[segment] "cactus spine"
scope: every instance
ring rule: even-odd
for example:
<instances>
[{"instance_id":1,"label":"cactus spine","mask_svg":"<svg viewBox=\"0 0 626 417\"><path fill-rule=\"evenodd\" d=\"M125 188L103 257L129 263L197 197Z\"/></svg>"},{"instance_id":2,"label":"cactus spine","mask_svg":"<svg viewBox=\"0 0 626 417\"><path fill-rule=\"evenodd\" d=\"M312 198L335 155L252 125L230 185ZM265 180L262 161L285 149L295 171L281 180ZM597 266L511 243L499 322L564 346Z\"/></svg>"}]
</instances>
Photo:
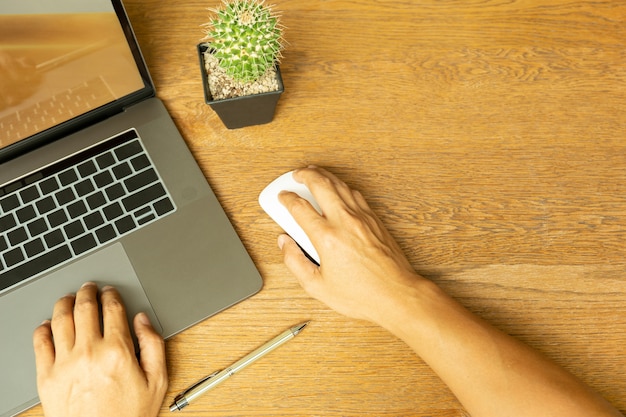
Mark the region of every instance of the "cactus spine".
<instances>
[{"instance_id":1,"label":"cactus spine","mask_svg":"<svg viewBox=\"0 0 626 417\"><path fill-rule=\"evenodd\" d=\"M279 22L279 16L274 12L272 7L265 5L263 0L224 0L222 7L218 9L210 9L216 16L206 26L206 40L210 42L213 53L226 73L234 79L241 82L252 82L260 77L280 59L280 53L283 48L282 27Z\"/></svg>"}]
</instances>

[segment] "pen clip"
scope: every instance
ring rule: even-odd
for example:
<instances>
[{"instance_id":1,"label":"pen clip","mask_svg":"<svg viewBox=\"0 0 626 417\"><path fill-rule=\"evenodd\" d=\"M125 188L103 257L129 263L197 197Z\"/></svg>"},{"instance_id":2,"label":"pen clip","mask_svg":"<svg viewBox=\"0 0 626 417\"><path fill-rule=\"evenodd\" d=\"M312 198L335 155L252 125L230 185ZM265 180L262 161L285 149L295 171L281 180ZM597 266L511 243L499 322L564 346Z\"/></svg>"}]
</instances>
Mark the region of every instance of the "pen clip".
<instances>
[{"instance_id":1,"label":"pen clip","mask_svg":"<svg viewBox=\"0 0 626 417\"><path fill-rule=\"evenodd\" d=\"M210 379L218 374L220 372L219 370L201 379L186 389L176 397L174 401L177 401L185 397L187 393L188 393L199 385Z\"/></svg>"}]
</instances>

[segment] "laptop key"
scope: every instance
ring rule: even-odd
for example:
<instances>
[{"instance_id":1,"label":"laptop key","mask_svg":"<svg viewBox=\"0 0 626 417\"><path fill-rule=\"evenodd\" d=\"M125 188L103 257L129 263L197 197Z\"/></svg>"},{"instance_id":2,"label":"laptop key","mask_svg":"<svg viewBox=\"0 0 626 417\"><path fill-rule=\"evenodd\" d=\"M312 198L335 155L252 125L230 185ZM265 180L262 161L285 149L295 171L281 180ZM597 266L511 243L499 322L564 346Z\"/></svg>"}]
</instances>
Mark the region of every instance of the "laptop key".
<instances>
[{"instance_id":1,"label":"laptop key","mask_svg":"<svg viewBox=\"0 0 626 417\"><path fill-rule=\"evenodd\" d=\"M48 248L52 248L56 246L57 246L65 241L63 234L60 229L58 229L50 232L43 236L45 242L48 247Z\"/></svg>"},{"instance_id":2,"label":"laptop key","mask_svg":"<svg viewBox=\"0 0 626 417\"><path fill-rule=\"evenodd\" d=\"M12 246L16 246L28 240L28 235L25 228L24 227L20 227L20 228L13 230L7 234L7 237L9 241Z\"/></svg>"},{"instance_id":3,"label":"laptop key","mask_svg":"<svg viewBox=\"0 0 626 417\"><path fill-rule=\"evenodd\" d=\"M24 249L28 257L31 258L43 252L45 249L44 245L41 239L37 238L37 239L26 243L24 246Z\"/></svg>"},{"instance_id":4,"label":"laptop key","mask_svg":"<svg viewBox=\"0 0 626 417\"><path fill-rule=\"evenodd\" d=\"M110 173L108 171L104 171L94 176L94 183L95 181L97 187L99 188L103 188L108 185L112 183L114 180Z\"/></svg>"},{"instance_id":5,"label":"laptop key","mask_svg":"<svg viewBox=\"0 0 626 417\"><path fill-rule=\"evenodd\" d=\"M40 214L45 214L50 211L54 210L57 206L52 197L48 196L43 199L38 201L35 203Z\"/></svg>"},{"instance_id":6,"label":"laptop key","mask_svg":"<svg viewBox=\"0 0 626 417\"><path fill-rule=\"evenodd\" d=\"M77 166L78 171L82 178L88 177L98 171L93 161L89 160Z\"/></svg>"},{"instance_id":7,"label":"laptop key","mask_svg":"<svg viewBox=\"0 0 626 417\"><path fill-rule=\"evenodd\" d=\"M37 215L33 206L29 205L27 206L17 210L16 213L17 217L21 224L29 221L35 218Z\"/></svg>"},{"instance_id":8,"label":"laptop key","mask_svg":"<svg viewBox=\"0 0 626 417\"><path fill-rule=\"evenodd\" d=\"M136 140L118 148L114 151L117 157L120 161L128 158L138 153L143 151L140 142Z\"/></svg>"},{"instance_id":9,"label":"laptop key","mask_svg":"<svg viewBox=\"0 0 626 417\"><path fill-rule=\"evenodd\" d=\"M110 221L124 214L124 212L120 204L116 202L106 206L106 207L102 209L106 219Z\"/></svg>"},{"instance_id":10,"label":"laptop key","mask_svg":"<svg viewBox=\"0 0 626 417\"><path fill-rule=\"evenodd\" d=\"M83 253L97 246L97 242L92 234L88 234L81 237L71 242L72 249L73 249L75 254L78 255Z\"/></svg>"},{"instance_id":11,"label":"laptop key","mask_svg":"<svg viewBox=\"0 0 626 417\"><path fill-rule=\"evenodd\" d=\"M94 228L104 224L104 220L102 216L99 212L95 212L90 214L84 217L83 220L88 230L94 229Z\"/></svg>"},{"instance_id":12,"label":"laptop key","mask_svg":"<svg viewBox=\"0 0 626 417\"><path fill-rule=\"evenodd\" d=\"M112 225L108 224L96 230L95 233L98 239L98 240L101 244L106 242L117 237L117 234L115 230Z\"/></svg>"},{"instance_id":13,"label":"laptop key","mask_svg":"<svg viewBox=\"0 0 626 417\"><path fill-rule=\"evenodd\" d=\"M143 208L133 213L133 214L137 219L151 212L151 208L148 206L147 206Z\"/></svg>"},{"instance_id":14,"label":"laptop key","mask_svg":"<svg viewBox=\"0 0 626 417\"><path fill-rule=\"evenodd\" d=\"M7 197L3 198L0 202L0 206L5 213L15 209L16 208L20 206L19 200L16 194L12 194Z\"/></svg>"},{"instance_id":15,"label":"laptop key","mask_svg":"<svg viewBox=\"0 0 626 417\"><path fill-rule=\"evenodd\" d=\"M109 201L113 201L125 195L126 193L123 186L121 184L117 183L105 189L105 191L109 200Z\"/></svg>"},{"instance_id":16,"label":"laptop key","mask_svg":"<svg viewBox=\"0 0 626 417\"><path fill-rule=\"evenodd\" d=\"M151 164L148 158L145 154L143 154L136 157L131 160L131 163L135 171L139 171L151 165Z\"/></svg>"},{"instance_id":17,"label":"laptop key","mask_svg":"<svg viewBox=\"0 0 626 417\"><path fill-rule=\"evenodd\" d=\"M113 173L115 177L119 180L131 174L132 174L132 170L128 163L124 162L112 168Z\"/></svg>"},{"instance_id":18,"label":"laptop key","mask_svg":"<svg viewBox=\"0 0 626 417\"><path fill-rule=\"evenodd\" d=\"M115 220L115 225L120 235L128 232L136 227L135 223L131 215L128 215L116 221Z\"/></svg>"},{"instance_id":19,"label":"laptop key","mask_svg":"<svg viewBox=\"0 0 626 417\"><path fill-rule=\"evenodd\" d=\"M57 190L59 187L58 183L55 177L51 177L51 178L45 180L40 183L39 182L39 187L42 193L45 195Z\"/></svg>"},{"instance_id":20,"label":"laptop key","mask_svg":"<svg viewBox=\"0 0 626 417\"><path fill-rule=\"evenodd\" d=\"M43 218L40 218L35 220L28 224L27 225L30 235L33 236L33 237L45 232L48 230L48 226Z\"/></svg>"},{"instance_id":21,"label":"laptop key","mask_svg":"<svg viewBox=\"0 0 626 417\"><path fill-rule=\"evenodd\" d=\"M66 236L70 239L74 238L84 233L84 229L80 221L81 220L77 220L64 226L63 229L65 232Z\"/></svg>"},{"instance_id":22,"label":"laptop key","mask_svg":"<svg viewBox=\"0 0 626 417\"><path fill-rule=\"evenodd\" d=\"M40 197L40 194L35 185L32 186L21 191L20 194L23 203L26 204L31 202Z\"/></svg>"},{"instance_id":23,"label":"laptop key","mask_svg":"<svg viewBox=\"0 0 626 417\"><path fill-rule=\"evenodd\" d=\"M59 205L65 205L75 200L76 198L72 189L70 188L66 188L56 193L55 196Z\"/></svg>"},{"instance_id":24,"label":"laptop key","mask_svg":"<svg viewBox=\"0 0 626 417\"><path fill-rule=\"evenodd\" d=\"M72 258L72 253L66 244L55 249L43 254L29 262L20 265L0 273L0 291L31 277L36 275L68 260Z\"/></svg>"},{"instance_id":25,"label":"laptop key","mask_svg":"<svg viewBox=\"0 0 626 417\"><path fill-rule=\"evenodd\" d=\"M110 153L108 152L106 153L101 155L97 157L96 156L96 161L100 169L104 169L116 163L114 156Z\"/></svg>"},{"instance_id":26,"label":"laptop key","mask_svg":"<svg viewBox=\"0 0 626 417\"><path fill-rule=\"evenodd\" d=\"M163 199L154 203L154 208L158 216L161 216L173 210L175 208L174 207L170 199L166 197L166 198Z\"/></svg>"},{"instance_id":27,"label":"laptop key","mask_svg":"<svg viewBox=\"0 0 626 417\"><path fill-rule=\"evenodd\" d=\"M8 268L9 267L10 267L17 264L21 262L25 259L24 255L21 250L22 249L18 247L7 252L3 254L4 262Z\"/></svg>"},{"instance_id":28,"label":"laptop key","mask_svg":"<svg viewBox=\"0 0 626 417\"><path fill-rule=\"evenodd\" d=\"M67 170L62 172L58 175L59 180L63 186L66 186L75 182L79 179L77 174L76 173L73 168L71 168Z\"/></svg>"},{"instance_id":29,"label":"laptop key","mask_svg":"<svg viewBox=\"0 0 626 417\"><path fill-rule=\"evenodd\" d=\"M71 218L74 219L86 213L87 213L87 208L82 200L79 200L67 206L67 210Z\"/></svg>"},{"instance_id":30,"label":"laptop key","mask_svg":"<svg viewBox=\"0 0 626 417\"><path fill-rule=\"evenodd\" d=\"M87 197L86 200L88 205L91 210L94 210L106 204L106 199L103 193L99 191Z\"/></svg>"},{"instance_id":31,"label":"laptop key","mask_svg":"<svg viewBox=\"0 0 626 417\"><path fill-rule=\"evenodd\" d=\"M16 226L17 224L13 214L9 214L4 216L0 217L0 233L6 232Z\"/></svg>"},{"instance_id":32,"label":"laptop key","mask_svg":"<svg viewBox=\"0 0 626 417\"><path fill-rule=\"evenodd\" d=\"M157 183L136 193L122 199L122 202L127 211L132 211L161 197L165 195L166 192L161 183Z\"/></svg>"},{"instance_id":33,"label":"laptop key","mask_svg":"<svg viewBox=\"0 0 626 417\"><path fill-rule=\"evenodd\" d=\"M137 222L140 226L141 225L145 224L155 219L157 217L152 213L148 215L137 220Z\"/></svg>"},{"instance_id":34,"label":"laptop key","mask_svg":"<svg viewBox=\"0 0 626 417\"><path fill-rule=\"evenodd\" d=\"M82 197L90 193L95 189L91 181L92 180L87 179L83 181L78 183L74 186L77 193L79 197Z\"/></svg>"},{"instance_id":35,"label":"laptop key","mask_svg":"<svg viewBox=\"0 0 626 417\"><path fill-rule=\"evenodd\" d=\"M137 190L158 180L158 177L156 173L153 169L148 169L125 180L124 183L129 192L133 192Z\"/></svg>"},{"instance_id":36,"label":"laptop key","mask_svg":"<svg viewBox=\"0 0 626 417\"><path fill-rule=\"evenodd\" d=\"M62 208L58 210L49 214L47 218L49 223L52 228L55 228L63 224L68 221L67 215L66 215L64 210Z\"/></svg>"}]
</instances>

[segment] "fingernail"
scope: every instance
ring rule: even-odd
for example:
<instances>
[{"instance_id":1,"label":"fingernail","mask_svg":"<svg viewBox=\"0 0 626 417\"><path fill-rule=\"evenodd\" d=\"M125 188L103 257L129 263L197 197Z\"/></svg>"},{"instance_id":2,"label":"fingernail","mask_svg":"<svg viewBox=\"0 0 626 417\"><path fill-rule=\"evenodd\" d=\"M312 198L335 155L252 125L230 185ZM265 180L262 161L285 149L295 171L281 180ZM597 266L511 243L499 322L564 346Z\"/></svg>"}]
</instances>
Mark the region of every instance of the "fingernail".
<instances>
[{"instance_id":1,"label":"fingernail","mask_svg":"<svg viewBox=\"0 0 626 417\"><path fill-rule=\"evenodd\" d=\"M282 250L285 243L285 235L279 235L278 239L277 240L278 246L280 250Z\"/></svg>"},{"instance_id":2,"label":"fingernail","mask_svg":"<svg viewBox=\"0 0 626 417\"><path fill-rule=\"evenodd\" d=\"M83 288L91 286L95 286L97 285L93 282L87 281L89 282L86 282L80 287Z\"/></svg>"},{"instance_id":3,"label":"fingernail","mask_svg":"<svg viewBox=\"0 0 626 417\"><path fill-rule=\"evenodd\" d=\"M112 290L115 289L111 286L108 285L104 286L101 290L101 292Z\"/></svg>"},{"instance_id":4,"label":"fingernail","mask_svg":"<svg viewBox=\"0 0 626 417\"><path fill-rule=\"evenodd\" d=\"M149 319L147 315L143 312L141 312L137 314L137 318L142 325L149 325L151 324Z\"/></svg>"}]
</instances>

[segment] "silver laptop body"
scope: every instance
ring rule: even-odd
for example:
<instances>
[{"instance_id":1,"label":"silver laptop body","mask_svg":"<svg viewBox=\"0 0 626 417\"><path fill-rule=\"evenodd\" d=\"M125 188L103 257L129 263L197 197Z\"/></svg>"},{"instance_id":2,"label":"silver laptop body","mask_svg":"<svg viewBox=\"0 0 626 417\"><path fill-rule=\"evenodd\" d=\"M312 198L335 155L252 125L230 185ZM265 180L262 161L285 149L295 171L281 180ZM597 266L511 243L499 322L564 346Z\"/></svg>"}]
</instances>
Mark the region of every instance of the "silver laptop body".
<instances>
[{"instance_id":1,"label":"silver laptop body","mask_svg":"<svg viewBox=\"0 0 626 417\"><path fill-rule=\"evenodd\" d=\"M127 304L129 317L140 311L147 312L155 326L166 338L258 292L263 284L259 274L165 108L154 95L154 89L120 0L64 0L51 2L0 0L0 193L0 417L13 416L38 403L31 333L43 320L49 318L55 301L87 281L117 286Z\"/></svg>"}]
</instances>

